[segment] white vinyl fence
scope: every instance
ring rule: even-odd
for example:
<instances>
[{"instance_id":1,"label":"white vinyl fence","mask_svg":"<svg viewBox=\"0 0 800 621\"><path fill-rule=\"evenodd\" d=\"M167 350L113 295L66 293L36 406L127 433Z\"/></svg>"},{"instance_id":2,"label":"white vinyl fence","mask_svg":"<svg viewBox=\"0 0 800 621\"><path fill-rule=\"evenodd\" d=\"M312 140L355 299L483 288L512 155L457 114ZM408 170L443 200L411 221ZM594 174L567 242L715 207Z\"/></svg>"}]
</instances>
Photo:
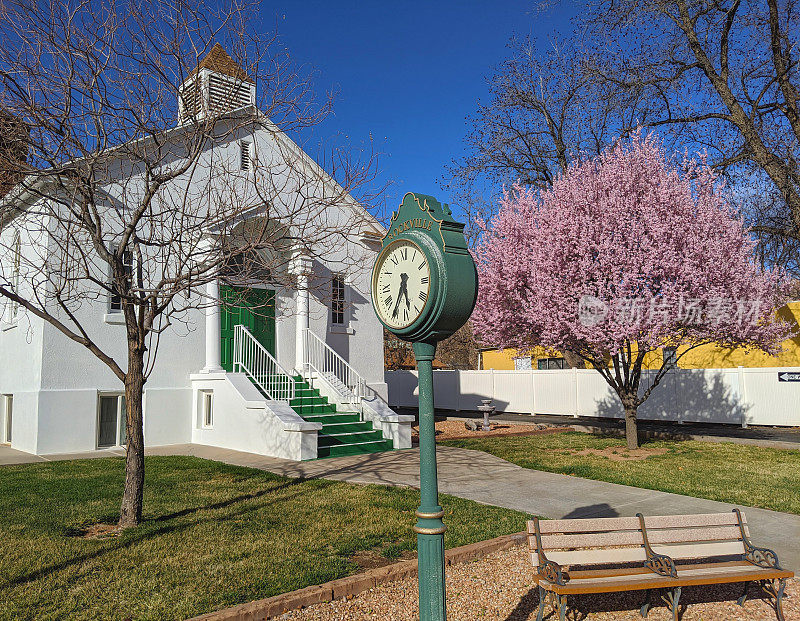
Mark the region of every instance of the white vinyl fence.
<instances>
[{"instance_id":1,"label":"white vinyl fence","mask_svg":"<svg viewBox=\"0 0 800 621\"><path fill-rule=\"evenodd\" d=\"M739 368L722 369L676 370L667 375L639 410L639 417L645 419L678 421L787 426L800 426L800 381L779 381L779 374L789 374L800 380L800 368ZM541 370L433 371L436 409L474 411L482 399L492 398L498 412L531 413L574 416L623 417L623 412L618 398L597 371L587 369ZM395 407L417 407L418 385L416 371L390 371L385 373L389 391L389 405ZM654 372L643 372L642 389L647 388Z\"/></svg>"}]
</instances>

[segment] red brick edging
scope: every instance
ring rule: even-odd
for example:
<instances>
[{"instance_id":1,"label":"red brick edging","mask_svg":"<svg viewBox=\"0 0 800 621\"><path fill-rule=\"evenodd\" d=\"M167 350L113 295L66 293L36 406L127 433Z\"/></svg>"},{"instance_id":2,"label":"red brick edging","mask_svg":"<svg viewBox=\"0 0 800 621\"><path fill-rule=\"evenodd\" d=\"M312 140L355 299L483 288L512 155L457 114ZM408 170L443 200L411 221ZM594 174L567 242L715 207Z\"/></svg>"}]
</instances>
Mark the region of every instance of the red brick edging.
<instances>
[{"instance_id":1,"label":"red brick edging","mask_svg":"<svg viewBox=\"0 0 800 621\"><path fill-rule=\"evenodd\" d=\"M321 603L356 595L385 582L395 581L417 575L417 559L394 563L340 579L236 606L196 617L188 621L260 621L314 604ZM494 552L507 549L525 543L527 533L521 532L450 549L445 552L445 564L450 565L475 560Z\"/></svg>"}]
</instances>

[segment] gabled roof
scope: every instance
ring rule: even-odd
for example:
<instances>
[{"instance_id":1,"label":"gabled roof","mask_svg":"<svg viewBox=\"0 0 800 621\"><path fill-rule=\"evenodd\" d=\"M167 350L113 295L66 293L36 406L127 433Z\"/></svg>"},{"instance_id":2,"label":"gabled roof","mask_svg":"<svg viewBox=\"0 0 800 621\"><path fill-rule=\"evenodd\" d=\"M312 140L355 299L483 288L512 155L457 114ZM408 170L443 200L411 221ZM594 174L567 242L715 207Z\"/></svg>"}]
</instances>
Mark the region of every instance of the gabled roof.
<instances>
[{"instance_id":1,"label":"gabled roof","mask_svg":"<svg viewBox=\"0 0 800 621\"><path fill-rule=\"evenodd\" d=\"M200 70L205 69L251 83L255 83L253 79L249 77L242 67L231 58L220 44L216 43L206 57L201 60L196 68L191 75L196 75Z\"/></svg>"}]
</instances>

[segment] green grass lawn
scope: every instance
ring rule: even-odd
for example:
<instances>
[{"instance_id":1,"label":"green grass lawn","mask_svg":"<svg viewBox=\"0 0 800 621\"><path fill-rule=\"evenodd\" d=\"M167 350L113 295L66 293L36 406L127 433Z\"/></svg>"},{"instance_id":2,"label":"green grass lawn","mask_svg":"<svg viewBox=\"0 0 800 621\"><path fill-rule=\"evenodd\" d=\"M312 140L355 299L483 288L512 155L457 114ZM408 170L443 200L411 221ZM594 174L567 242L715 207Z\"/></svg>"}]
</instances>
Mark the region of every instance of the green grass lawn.
<instances>
[{"instance_id":1,"label":"green grass lawn","mask_svg":"<svg viewBox=\"0 0 800 621\"><path fill-rule=\"evenodd\" d=\"M649 441L642 446L647 449L664 449L665 453L651 456L639 461L613 461L605 456L595 454L575 455L576 450L593 449L625 448L625 439L574 432L566 432L552 435L460 440L445 441L441 444L485 451L526 468L566 474L592 479L781 511L800 514L800 451L768 448L730 443L713 443L694 441Z\"/></svg>"},{"instance_id":2,"label":"green grass lawn","mask_svg":"<svg viewBox=\"0 0 800 621\"><path fill-rule=\"evenodd\" d=\"M419 494L415 490L285 478L260 471L189 457L147 457L146 466L145 516L143 524L116 537L92 540L79 536L91 524L116 521L123 480L123 460L116 458L44 463L0 467L0 618L5 619L179 619L342 577L360 571L351 557L361 550L393 559L416 545L412 527ZM525 514L443 495L447 526L445 546L453 547L524 529Z\"/></svg>"}]
</instances>

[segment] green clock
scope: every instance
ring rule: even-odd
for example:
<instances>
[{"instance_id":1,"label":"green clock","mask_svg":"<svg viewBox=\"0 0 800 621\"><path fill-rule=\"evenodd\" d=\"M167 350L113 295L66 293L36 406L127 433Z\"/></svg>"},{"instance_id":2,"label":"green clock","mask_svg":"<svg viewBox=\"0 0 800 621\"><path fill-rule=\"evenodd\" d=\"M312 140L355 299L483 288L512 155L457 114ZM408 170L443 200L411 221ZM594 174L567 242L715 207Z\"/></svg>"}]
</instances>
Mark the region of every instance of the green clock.
<instances>
[{"instance_id":1,"label":"green clock","mask_svg":"<svg viewBox=\"0 0 800 621\"><path fill-rule=\"evenodd\" d=\"M475 265L463 234L464 225L455 221L449 208L430 196L407 192L397 212L393 214L389 228L373 270L372 285L372 300L378 319L392 332L404 340L415 342L436 342L449 336L465 323L471 314L477 297L477 275Z\"/></svg>"},{"instance_id":2,"label":"green clock","mask_svg":"<svg viewBox=\"0 0 800 621\"><path fill-rule=\"evenodd\" d=\"M421 621L442 621L446 618L444 573L443 510L438 501L432 364L437 342L449 336L464 324L472 313L477 297L477 272L463 233L464 225L455 221L449 208L432 197L408 192L392 219L373 270L371 289L373 306L379 319L387 329L402 339L412 342L418 370L419 394L420 506L416 512L417 522L414 528L418 538L419 609Z\"/></svg>"}]
</instances>

